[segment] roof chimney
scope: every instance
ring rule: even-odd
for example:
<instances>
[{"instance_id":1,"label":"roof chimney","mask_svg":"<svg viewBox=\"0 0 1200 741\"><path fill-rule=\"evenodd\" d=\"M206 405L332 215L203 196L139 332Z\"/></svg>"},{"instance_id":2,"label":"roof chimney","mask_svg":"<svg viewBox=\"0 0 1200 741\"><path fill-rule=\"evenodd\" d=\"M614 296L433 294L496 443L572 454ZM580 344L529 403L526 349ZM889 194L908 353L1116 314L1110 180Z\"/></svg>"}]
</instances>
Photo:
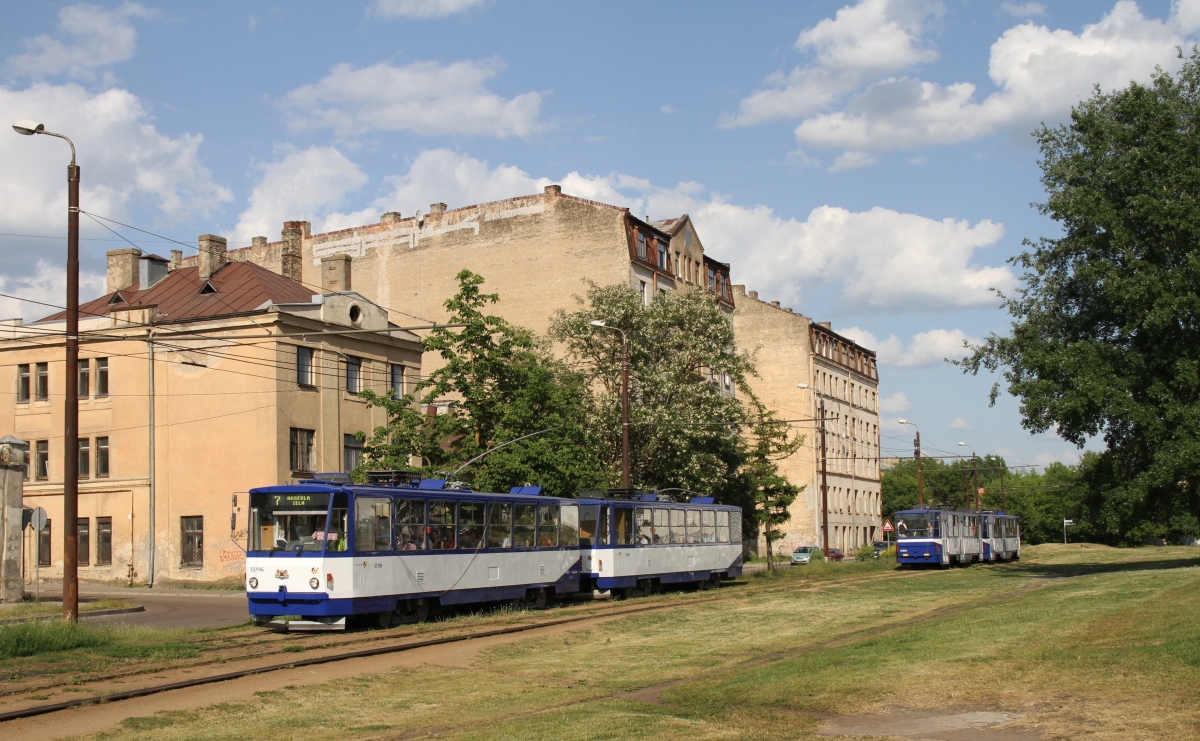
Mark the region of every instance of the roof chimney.
<instances>
[{"instance_id":1,"label":"roof chimney","mask_svg":"<svg viewBox=\"0 0 1200 741\"><path fill-rule=\"evenodd\" d=\"M548 195L552 195L557 196L562 194L561 186L557 184L552 184L544 187L544 194Z\"/></svg>"},{"instance_id":2,"label":"roof chimney","mask_svg":"<svg viewBox=\"0 0 1200 741\"><path fill-rule=\"evenodd\" d=\"M322 293L331 293L351 290L351 267L352 259L350 255L341 253L326 256L321 259L321 266L322 280L321 287Z\"/></svg>"},{"instance_id":3,"label":"roof chimney","mask_svg":"<svg viewBox=\"0 0 1200 741\"><path fill-rule=\"evenodd\" d=\"M831 322L827 321L822 322L817 322L818 326L822 327L828 330L832 331Z\"/></svg>"},{"instance_id":4,"label":"roof chimney","mask_svg":"<svg viewBox=\"0 0 1200 741\"><path fill-rule=\"evenodd\" d=\"M447 209L447 205L444 203L434 203L430 205L429 216L439 216L445 213Z\"/></svg>"},{"instance_id":5,"label":"roof chimney","mask_svg":"<svg viewBox=\"0 0 1200 741\"><path fill-rule=\"evenodd\" d=\"M752 290L748 292L748 296L752 299L756 299L757 300L759 296L758 292L754 290Z\"/></svg>"},{"instance_id":6,"label":"roof chimney","mask_svg":"<svg viewBox=\"0 0 1200 741\"><path fill-rule=\"evenodd\" d=\"M280 273L286 278L298 282L302 280L302 261L303 239L310 236L310 223L302 221L287 221L283 223Z\"/></svg>"},{"instance_id":7,"label":"roof chimney","mask_svg":"<svg viewBox=\"0 0 1200 741\"><path fill-rule=\"evenodd\" d=\"M780 308L780 301L776 300L770 302L771 306L772 306L776 308Z\"/></svg>"},{"instance_id":8,"label":"roof chimney","mask_svg":"<svg viewBox=\"0 0 1200 741\"><path fill-rule=\"evenodd\" d=\"M267 236L253 236L252 239L251 247L256 250L263 248L267 245L268 241Z\"/></svg>"},{"instance_id":9,"label":"roof chimney","mask_svg":"<svg viewBox=\"0 0 1200 741\"><path fill-rule=\"evenodd\" d=\"M129 288L137 281L139 272L138 267L138 261L142 254L141 250L136 248L124 248L107 251L107 293L111 293Z\"/></svg>"},{"instance_id":10,"label":"roof chimney","mask_svg":"<svg viewBox=\"0 0 1200 741\"><path fill-rule=\"evenodd\" d=\"M402 220L402 216L400 212L386 212L380 215L380 224L393 224Z\"/></svg>"},{"instance_id":11,"label":"roof chimney","mask_svg":"<svg viewBox=\"0 0 1200 741\"><path fill-rule=\"evenodd\" d=\"M169 270L172 271L179 269L182 264L183 255L182 250L174 249L171 252L171 258L169 266Z\"/></svg>"},{"instance_id":12,"label":"roof chimney","mask_svg":"<svg viewBox=\"0 0 1200 741\"><path fill-rule=\"evenodd\" d=\"M205 234L198 237L199 256L198 263L200 280L206 281L226 263L226 252L227 240L223 237L210 234Z\"/></svg>"}]
</instances>

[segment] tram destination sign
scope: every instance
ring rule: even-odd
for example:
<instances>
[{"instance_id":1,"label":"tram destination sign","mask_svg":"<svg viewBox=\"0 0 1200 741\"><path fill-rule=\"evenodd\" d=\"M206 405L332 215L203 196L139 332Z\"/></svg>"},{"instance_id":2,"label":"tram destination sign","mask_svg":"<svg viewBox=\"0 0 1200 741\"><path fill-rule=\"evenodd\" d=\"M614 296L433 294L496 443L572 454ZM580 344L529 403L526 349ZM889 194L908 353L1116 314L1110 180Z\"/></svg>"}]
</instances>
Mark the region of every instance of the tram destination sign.
<instances>
[{"instance_id":1,"label":"tram destination sign","mask_svg":"<svg viewBox=\"0 0 1200 741\"><path fill-rule=\"evenodd\" d=\"M270 499L272 509L315 509L326 510L328 503L328 493L319 492L315 493L281 494L272 494Z\"/></svg>"}]
</instances>

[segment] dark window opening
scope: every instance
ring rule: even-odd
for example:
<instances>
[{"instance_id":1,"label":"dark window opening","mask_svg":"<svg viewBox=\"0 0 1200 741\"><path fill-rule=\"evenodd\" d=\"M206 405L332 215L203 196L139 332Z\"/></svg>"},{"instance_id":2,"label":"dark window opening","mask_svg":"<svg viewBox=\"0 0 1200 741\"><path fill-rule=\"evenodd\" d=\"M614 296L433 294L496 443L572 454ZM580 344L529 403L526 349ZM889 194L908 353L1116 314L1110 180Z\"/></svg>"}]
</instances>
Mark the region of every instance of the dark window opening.
<instances>
[{"instance_id":1,"label":"dark window opening","mask_svg":"<svg viewBox=\"0 0 1200 741\"><path fill-rule=\"evenodd\" d=\"M314 386L313 358L313 349L306 347L297 347L297 383L301 386Z\"/></svg>"},{"instance_id":2,"label":"dark window opening","mask_svg":"<svg viewBox=\"0 0 1200 741\"><path fill-rule=\"evenodd\" d=\"M90 360L84 359L78 361L78 385L77 389L79 398L86 398L90 396L90 380L91 376L90 369Z\"/></svg>"},{"instance_id":3,"label":"dark window opening","mask_svg":"<svg viewBox=\"0 0 1200 741\"><path fill-rule=\"evenodd\" d=\"M109 438L106 436L95 438L95 475L98 477L105 477L109 476L110 468L109 445Z\"/></svg>"},{"instance_id":4,"label":"dark window opening","mask_svg":"<svg viewBox=\"0 0 1200 741\"><path fill-rule=\"evenodd\" d=\"M86 566L90 564L90 522L88 518L77 518L77 563L81 566Z\"/></svg>"},{"instance_id":5,"label":"dark window opening","mask_svg":"<svg viewBox=\"0 0 1200 741\"><path fill-rule=\"evenodd\" d=\"M96 565L111 565L112 559L112 517L98 517L96 520L97 541L96 560Z\"/></svg>"},{"instance_id":6,"label":"dark window opening","mask_svg":"<svg viewBox=\"0 0 1200 741\"><path fill-rule=\"evenodd\" d=\"M48 363L36 363L36 373L35 396L36 400L48 400Z\"/></svg>"},{"instance_id":7,"label":"dark window opening","mask_svg":"<svg viewBox=\"0 0 1200 741\"><path fill-rule=\"evenodd\" d=\"M30 364L22 364L18 366L17 403L26 403L30 401L31 388L30 381Z\"/></svg>"},{"instance_id":8,"label":"dark window opening","mask_svg":"<svg viewBox=\"0 0 1200 741\"><path fill-rule=\"evenodd\" d=\"M313 472L313 452L315 431L296 428L290 428L290 456L291 470L298 472Z\"/></svg>"},{"instance_id":9,"label":"dark window opening","mask_svg":"<svg viewBox=\"0 0 1200 741\"><path fill-rule=\"evenodd\" d=\"M345 389L347 393L356 394L362 392L362 362L361 358L351 356L347 356L346 361L346 382Z\"/></svg>"},{"instance_id":10,"label":"dark window opening","mask_svg":"<svg viewBox=\"0 0 1200 741\"><path fill-rule=\"evenodd\" d=\"M78 441L78 474L79 478L87 478L90 474L90 439L81 437Z\"/></svg>"},{"instance_id":11,"label":"dark window opening","mask_svg":"<svg viewBox=\"0 0 1200 741\"><path fill-rule=\"evenodd\" d=\"M108 396L109 392L108 358L96 358L96 396Z\"/></svg>"},{"instance_id":12,"label":"dark window opening","mask_svg":"<svg viewBox=\"0 0 1200 741\"><path fill-rule=\"evenodd\" d=\"M35 479L48 479L49 470L49 444L47 440L40 440L35 442Z\"/></svg>"},{"instance_id":13,"label":"dark window opening","mask_svg":"<svg viewBox=\"0 0 1200 741\"><path fill-rule=\"evenodd\" d=\"M181 566L199 567L203 566L203 516L193 516L191 517L181 517Z\"/></svg>"},{"instance_id":14,"label":"dark window opening","mask_svg":"<svg viewBox=\"0 0 1200 741\"><path fill-rule=\"evenodd\" d=\"M39 566L51 566L51 520L47 519L45 525L38 533L37 560Z\"/></svg>"}]
</instances>

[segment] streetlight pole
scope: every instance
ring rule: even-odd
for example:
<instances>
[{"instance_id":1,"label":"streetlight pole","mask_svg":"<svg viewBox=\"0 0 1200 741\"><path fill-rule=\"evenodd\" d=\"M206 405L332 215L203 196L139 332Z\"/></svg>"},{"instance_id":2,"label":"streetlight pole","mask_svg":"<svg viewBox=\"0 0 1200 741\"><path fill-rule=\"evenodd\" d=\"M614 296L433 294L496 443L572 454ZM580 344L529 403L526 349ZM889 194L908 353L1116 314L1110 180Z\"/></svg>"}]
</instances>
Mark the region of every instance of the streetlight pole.
<instances>
[{"instance_id":1,"label":"streetlight pole","mask_svg":"<svg viewBox=\"0 0 1200 741\"><path fill-rule=\"evenodd\" d=\"M63 558L63 619L74 623L78 617L78 420L78 390L79 250L79 195L80 169L77 165L74 144L67 136L45 130L44 124L22 118L12 125L17 133L29 136L37 134L52 136L67 141L71 148L71 159L68 169L68 243L66 287L66 352L63 448L64 499L63 512L64 553Z\"/></svg>"},{"instance_id":2,"label":"streetlight pole","mask_svg":"<svg viewBox=\"0 0 1200 741\"><path fill-rule=\"evenodd\" d=\"M827 492L827 465L826 442L826 416L823 397L819 402L818 411L820 426L820 468L823 552L828 559L829 547L828 503ZM805 389L811 388L808 383L799 383L796 388Z\"/></svg>"},{"instance_id":3,"label":"streetlight pole","mask_svg":"<svg viewBox=\"0 0 1200 741\"><path fill-rule=\"evenodd\" d=\"M964 442L958 442L957 446L964 446L970 448L972 451L973 475L972 479L973 483L973 494L976 510L981 509L981 500L979 494L977 472L978 474L978 463L975 449L970 445Z\"/></svg>"},{"instance_id":4,"label":"streetlight pole","mask_svg":"<svg viewBox=\"0 0 1200 741\"><path fill-rule=\"evenodd\" d=\"M622 436L622 489L630 490L629 421L629 397L628 390L629 368L629 351L626 333L621 329L607 325L603 320L592 320L589 325L596 327L613 330L620 333L622 341L622 369L621 392L622 414L621 430Z\"/></svg>"},{"instance_id":5,"label":"streetlight pole","mask_svg":"<svg viewBox=\"0 0 1200 741\"><path fill-rule=\"evenodd\" d=\"M919 428L915 423L909 422L903 419L898 419L898 423L902 425L906 425L914 427L915 432L914 449L917 467L918 497L918 505L924 507L923 490L923 478Z\"/></svg>"}]
</instances>

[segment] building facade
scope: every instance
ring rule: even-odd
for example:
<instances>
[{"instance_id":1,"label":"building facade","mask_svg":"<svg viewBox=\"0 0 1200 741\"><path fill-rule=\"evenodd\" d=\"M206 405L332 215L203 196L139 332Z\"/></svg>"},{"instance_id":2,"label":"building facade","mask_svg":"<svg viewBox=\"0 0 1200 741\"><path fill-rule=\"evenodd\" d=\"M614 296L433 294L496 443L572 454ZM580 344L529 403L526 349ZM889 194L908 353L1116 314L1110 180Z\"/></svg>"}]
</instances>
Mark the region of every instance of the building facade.
<instances>
[{"instance_id":1,"label":"building facade","mask_svg":"<svg viewBox=\"0 0 1200 741\"><path fill-rule=\"evenodd\" d=\"M404 382L420 371L421 353L418 337L394 330L385 310L342 284L318 293L255 264L227 262L222 238L203 236L198 264L185 268L135 249L110 251L107 295L81 306L79 380L79 435L74 451L79 461L79 579L118 583L241 582L243 573L248 488L290 482L312 471L339 470L354 462L361 447L352 434L385 423L382 409L370 409L354 394L365 388L403 392ZM0 385L12 391L0 408L0 427L30 444L23 503L47 510L50 524L35 538L30 532L25 545L26 580L32 581L36 563L43 577L61 577L64 354L64 316L60 314L30 324L11 320L0 325Z\"/></svg>"}]
</instances>

